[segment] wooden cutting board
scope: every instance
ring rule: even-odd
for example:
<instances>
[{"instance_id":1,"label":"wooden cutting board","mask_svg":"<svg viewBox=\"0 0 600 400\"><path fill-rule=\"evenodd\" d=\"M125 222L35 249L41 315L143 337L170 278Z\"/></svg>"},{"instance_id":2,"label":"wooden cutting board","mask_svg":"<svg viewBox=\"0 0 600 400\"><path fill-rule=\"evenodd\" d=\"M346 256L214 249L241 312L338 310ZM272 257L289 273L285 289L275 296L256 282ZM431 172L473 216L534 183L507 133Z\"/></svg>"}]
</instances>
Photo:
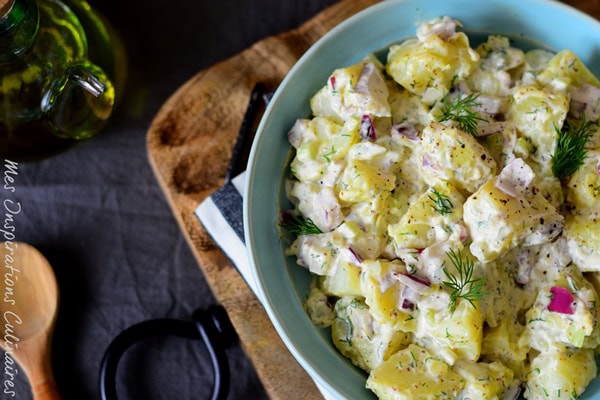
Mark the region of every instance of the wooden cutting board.
<instances>
[{"instance_id":1,"label":"wooden cutting board","mask_svg":"<svg viewBox=\"0 0 600 400\"><path fill-rule=\"evenodd\" d=\"M288 351L274 329L262 306L236 271L207 235L193 213L201 201L221 186L252 89L257 82L263 82L274 90L297 60L316 40L344 19L377 2L377 0L345 0L333 5L297 29L262 41L232 58L200 72L176 91L157 114L148 131L147 140L150 162L179 224L216 298L226 309L243 345L270 397L274 399L316 399L321 396L312 381Z\"/></svg>"},{"instance_id":2,"label":"wooden cutting board","mask_svg":"<svg viewBox=\"0 0 600 400\"><path fill-rule=\"evenodd\" d=\"M235 141L252 89L257 82L263 82L274 90L297 60L316 40L340 22L379 0L343 0L327 9L295 30L263 40L239 54L200 72L176 91L160 110L150 126L147 137L149 160L177 220L216 298L226 308L246 352L253 363L270 397L274 399L317 399L320 394L308 376L284 346L259 302L226 258L210 239L194 215L194 211L199 203L222 185ZM600 0L570 0L566 2L595 17L600 18Z\"/></svg>"}]
</instances>

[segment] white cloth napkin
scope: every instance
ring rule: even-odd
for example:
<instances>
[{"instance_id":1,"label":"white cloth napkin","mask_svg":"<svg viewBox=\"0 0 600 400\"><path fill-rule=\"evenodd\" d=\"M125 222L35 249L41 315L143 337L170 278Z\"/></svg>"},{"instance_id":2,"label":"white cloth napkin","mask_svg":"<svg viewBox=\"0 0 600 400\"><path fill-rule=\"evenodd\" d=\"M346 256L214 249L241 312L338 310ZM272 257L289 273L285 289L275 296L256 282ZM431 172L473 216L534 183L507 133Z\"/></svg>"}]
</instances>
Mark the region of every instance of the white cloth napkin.
<instances>
[{"instance_id":1,"label":"white cloth napkin","mask_svg":"<svg viewBox=\"0 0 600 400\"><path fill-rule=\"evenodd\" d=\"M257 297L263 303L256 289L256 283L252 275L244 241L243 218L243 196L245 184L245 173L241 173L202 202L194 212L207 232L228 258ZM324 388L315 381L316 386L327 400L334 400L333 396Z\"/></svg>"},{"instance_id":2,"label":"white cloth napkin","mask_svg":"<svg viewBox=\"0 0 600 400\"><path fill-rule=\"evenodd\" d=\"M263 303L256 290L255 282L251 273L244 240L243 219L243 195L245 184L245 171L215 192L201 203L194 212L207 232L228 258L256 296Z\"/></svg>"}]
</instances>

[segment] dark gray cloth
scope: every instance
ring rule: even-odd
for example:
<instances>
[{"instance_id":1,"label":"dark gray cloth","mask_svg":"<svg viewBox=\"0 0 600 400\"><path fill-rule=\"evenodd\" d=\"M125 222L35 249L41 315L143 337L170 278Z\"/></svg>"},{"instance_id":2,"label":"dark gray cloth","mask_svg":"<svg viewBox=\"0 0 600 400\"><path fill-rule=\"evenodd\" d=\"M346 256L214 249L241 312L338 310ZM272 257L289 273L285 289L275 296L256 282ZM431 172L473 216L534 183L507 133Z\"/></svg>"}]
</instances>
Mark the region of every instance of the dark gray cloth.
<instances>
[{"instance_id":1,"label":"dark gray cloth","mask_svg":"<svg viewBox=\"0 0 600 400\"><path fill-rule=\"evenodd\" d=\"M241 241L245 242L243 223L243 198L233 185L230 181L213 194L212 195L213 200L221 212L221 213L227 222L232 228Z\"/></svg>"},{"instance_id":2,"label":"dark gray cloth","mask_svg":"<svg viewBox=\"0 0 600 400\"><path fill-rule=\"evenodd\" d=\"M145 138L147 128L159 108L177 88L200 70L240 51L266 36L292 29L334 0L195 0L168 1L164 0L89 0L90 4L100 10L120 32L126 47L130 68L127 89L120 108L105 131L98 136L62 154L40 162L20 165L13 199L22 203L22 213L15 217L17 239L35 245L53 264L60 288L60 307L53 344L53 364L58 386L65 400L99 399L98 381L101 358L110 341L125 328L147 319L167 317L189 319L195 308L204 308L216 302L173 217L148 163ZM161 338L149 340L130 349L119 366L118 389L121 399L203 399L209 394L212 381L208 360L200 342ZM249 361L238 345L228 351L232 373L231 399L260 399L266 397ZM0 393L0 398L30 399L29 387L22 373L17 376L16 398Z\"/></svg>"}]
</instances>

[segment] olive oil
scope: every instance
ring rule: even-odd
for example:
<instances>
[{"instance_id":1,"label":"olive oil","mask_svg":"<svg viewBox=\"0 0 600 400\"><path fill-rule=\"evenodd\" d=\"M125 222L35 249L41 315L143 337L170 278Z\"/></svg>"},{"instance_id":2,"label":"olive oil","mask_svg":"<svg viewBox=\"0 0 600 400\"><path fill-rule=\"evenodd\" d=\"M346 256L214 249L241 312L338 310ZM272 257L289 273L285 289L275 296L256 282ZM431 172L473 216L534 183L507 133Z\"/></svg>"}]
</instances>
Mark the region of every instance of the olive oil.
<instances>
[{"instance_id":1,"label":"olive oil","mask_svg":"<svg viewBox=\"0 0 600 400\"><path fill-rule=\"evenodd\" d=\"M10 6L0 18L0 157L18 161L29 161L47 157L67 149L79 141L93 136L99 131L110 116L115 102L115 83L118 78L116 59L112 50L111 36L100 18L83 1L71 0L71 7L59 0L9 0Z\"/></svg>"}]
</instances>

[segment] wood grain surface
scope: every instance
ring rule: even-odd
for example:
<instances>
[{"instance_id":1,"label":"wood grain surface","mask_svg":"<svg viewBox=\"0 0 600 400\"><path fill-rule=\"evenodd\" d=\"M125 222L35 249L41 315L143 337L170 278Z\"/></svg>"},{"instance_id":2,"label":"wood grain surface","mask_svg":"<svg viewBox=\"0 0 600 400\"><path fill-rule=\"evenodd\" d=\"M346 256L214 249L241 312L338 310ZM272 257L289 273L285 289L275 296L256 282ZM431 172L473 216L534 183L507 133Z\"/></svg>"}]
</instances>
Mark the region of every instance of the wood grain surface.
<instances>
[{"instance_id":1,"label":"wood grain surface","mask_svg":"<svg viewBox=\"0 0 600 400\"><path fill-rule=\"evenodd\" d=\"M259 42L241 53L200 72L175 92L156 115L148 131L147 140L150 163L178 222L215 296L226 309L240 337L243 346L271 398L290 400L319 398L320 394L308 376L284 346L259 302L227 259L211 240L193 214L200 202L223 184L223 179L252 88L259 81L274 89L297 60L317 39L343 20L379 0L343 0L330 7L297 29ZM599 19L600 15L600 0L571 0L565 2Z\"/></svg>"},{"instance_id":2,"label":"wood grain surface","mask_svg":"<svg viewBox=\"0 0 600 400\"><path fill-rule=\"evenodd\" d=\"M274 329L261 305L240 276L205 232L193 213L200 202L223 184L223 180L235 141L252 90L256 82L262 82L274 89L297 60L316 40L340 22L364 8L377 2L376 0L345 0L330 7L297 29L284 34L268 38L237 55L206 70L201 71L183 86L164 104L149 128L147 140L150 161L159 182L203 272L217 299L226 309L243 345L270 397L274 399L316 399L320 397L318 390L286 348Z\"/></svg>"}]
</instances>

